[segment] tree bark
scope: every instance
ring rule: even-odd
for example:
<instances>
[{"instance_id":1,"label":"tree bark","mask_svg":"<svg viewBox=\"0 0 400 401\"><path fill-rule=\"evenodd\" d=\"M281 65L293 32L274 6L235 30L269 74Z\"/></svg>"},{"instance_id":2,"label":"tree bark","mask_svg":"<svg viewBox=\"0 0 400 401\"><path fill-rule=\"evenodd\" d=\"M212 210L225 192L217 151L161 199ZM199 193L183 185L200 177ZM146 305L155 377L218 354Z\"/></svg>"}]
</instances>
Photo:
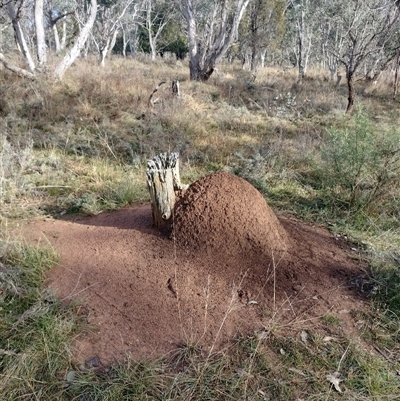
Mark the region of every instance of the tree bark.
<instances>
[{"instance_id":1,"label":"tree bark","mask_svg":"<svg viewBox=\"0 0 400 401\"><path fill-rule=\"evenodd\" d=\"M265 61L267 50L268 49L263 49L260 54L261 66L261 68L265 69Z\"/></svg>"},{"instance_id":2,"label":"tree bark","mask_svg":"<svg viewBox=\"0 0 400 401\"><path fill-rule=\"evenodd\" d=\"M110 45L108 51L108 56L110 57L112 54L112 52L116 44L117 37L119 32L119 31L118 27L114 32L112 37Z\"/></svg>"},{"instance_id":3,"label":"tree bark","mask_svg":"<svg viewBox=\"0 0 400 401\"><path fill-rule=\"evenodd\" d=\"M395 74L394 78L393 91L393 99L395 99L397 95L398 87L399 76L400 60L400 51L399 51L397 56L396 63Z\"/></svg>"},{"instance_id":4,"label":"tree bark","mask_svg":"<svg viewBox=\"0 0 400 401\"><path fill-rule=\"evenodd\" d=\"M99 50L99 65L102 67L106 66L105 65L105 58L107 57L109 49L110 42L110 38L107 38L106 42L101 45L104 47L100 47Z\"/></svg>"},{"instance_id":5,"label":"tree bark","mask_svg":"<svg viewBox=\"0 0 400 401\"><path fill-rule=\"evenodd\" d=\"M125 59L126 55L126 49L129 42L129 40L127 41L126 35L124 27L122 29L122 54Z\"/></svg>"},{"instance_id":6,"label":"tree bark","mask_svg":"<svg viewBox=\"0 0 400 401\"><path fill-rule=\"evenodd\" d=\"M187 24L188 38L189 56L189 60L190 80L201 80L201 70L199 56L198 52L197 35L197 27L195 18L194 13L194 8L193 4L191 0L186 0L184 6L184 14Z\"/></svg>"},{"instance_id":7,"label":"tree bark","mask_svg":"<svg viewBox=\"0 0 400 401\"><path fill-rule=\"evenodd\" d=\"M175 191L186 189L186 186L182 185L180 181L179 166L179 153L171 153L170 155L163 153L148 161L146 174L147 176L147 185L150 193L153 221L156 228L163 229L169 228L173 214L174 207L176 199L176 195Z\"/></svg>"},{"instance_id":8,"label":"tree bark","mask_svg":"<svg viewBox=\"0 0 400 401\"><path fill-rule=\"evenodd\" d=\"M66 71L73 63L79 55L87 40L96 18L97 12L97 0L91 0L91 9L89 17L86 23L82 29L74 45L66 55L60 64L58 64L54 72L55 77L61 80Z\"/></svg>"},{"instance_id":9,"label":"tree bark","mask_svg":"<svg viewBox=\"0 0 400 401\"><path fill-rule=\"evenodd\" d=\"M304 11L302 8L301 12L300 19L297 23L298 27L298 83L301 84L303 80L305 72L304 63L304 34L305 36L304 29L305 29L304 24Z\"/></svg>"},{"instance_id":10,"label":"tree bark","mask_svg":"<svg viewBox=\"0 0 400 401\"><path fill-rule=\"evenodd\" d=\"M45 67L47 63L47 55L45 39L45 34L43 20L43 0L35 0L34 7L35 28L36 32L37 54L39 65L39 67Z\"/></svg>"},{"instance_id":11,"label":"tree bark","mask_svg":"<svg viewBox=\"0 0 400 401\"><path fill-rule=\"evenodd\" d=\"M63 31L60 45L60 49L63 50L64 50L66 46L67 30L67 24L65 19L63 19L62 23L62 27Z\"/></svg>"},{"instance_id":12,"label":"tree bark","mask_svg":"<svg viewBox=\"0 0 400 401\"><path fill-rule=\"evenodd\" d=\"M354 73L351 71L347 71L346 74L348 90L348 103L346 111L347 114L350 114L354 111L355 97L354 76Z\"/></svg>"},{"instance_id":13,"label":"tree bark","mask_svg":"<svg viewBox=\"0 0 400 401\"><path fill-rule=\"evenodd\" d=\"M155 61L157 53L156 50L156 45L153 34L152 13L152 0L147 0L146 5L146 20L145 27L148 33L148 37L150 49L151 59L153 61Z\"/></svg>"},{"instance_id":14,"label":"tree bark","mask_svg":"<svg viewBox=\"0 0 400 401\"><path fill-rule=\"evenodd\" d=\"M60 40L57 27L56 24L53 24L52 28L54 37L55 45L55 50L56 54L60 53L61 49Z\"/></svg>"}]
</instances>

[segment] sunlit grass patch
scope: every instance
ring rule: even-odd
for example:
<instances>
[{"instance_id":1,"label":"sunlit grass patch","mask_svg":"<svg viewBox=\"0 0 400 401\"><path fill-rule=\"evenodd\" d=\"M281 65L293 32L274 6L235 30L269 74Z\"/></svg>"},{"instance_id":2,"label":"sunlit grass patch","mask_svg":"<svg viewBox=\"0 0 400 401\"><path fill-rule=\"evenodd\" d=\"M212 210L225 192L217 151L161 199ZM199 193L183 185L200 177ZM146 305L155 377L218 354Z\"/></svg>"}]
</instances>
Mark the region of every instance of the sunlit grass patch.
<instances>
[{"instance_id":1,"label":"sunlit grass patch","mask_svg":"<svg viewBox=\"0 0 400 401\"><path fill-rule=\"evenodd\" d=\"M144 180L145 174L144 169L140 166L136 168L132 166L121 164L108 160L98 160L94 162L84 157L76 159L74 163L67 163L64 170L65 178L65 184L70 186L64 196L60 194L56 197L49 199L49 206L55 207L60 211L64 210L67 212L81 212L91 214L95 214L103 210L110 210L130 204L140 202L148 199L147 191ZM41 184L42 190L47 191L46 185ZM48 183L49 190L52 190L52 184Z\"/></svg>"},{"instance_id":2,"label":"sunlit grass patch","mask_svg":"<svg viewBox=\"0 0 400 401\"><path fill-rule=\"evenodd\" d=\"M0 389L2 400L14 400L19 398L30 399L54 399L62 393L62 379L71 363L71 354L69 348L70 341L77 329L77 319L72 307L62 306L52 291L43 288L44 273L58 262L58 256L51 250L25 246L18 243L8 245L0 260ZM4 241L3 236L0 241Z\"/></svg>"},{"instance_id":3,"label":"sunlit grass patch","mask_svg":"<svg viewBox=\"0 0 400 401\"><path fill-rule=\"evenodd\" d=\"M78 212L95 214L103 210L109 210L146 200L148 196L145 181L145 172L141 163L135 166L108 159L90 159L84 156L71 156L54 149L50 149L35 153L31 159L28 167L18 174L22 189L3 209L3 216L15 217L29 213ZM13 213L18 210L18 214Z\"/></svg>"}]
</instances>

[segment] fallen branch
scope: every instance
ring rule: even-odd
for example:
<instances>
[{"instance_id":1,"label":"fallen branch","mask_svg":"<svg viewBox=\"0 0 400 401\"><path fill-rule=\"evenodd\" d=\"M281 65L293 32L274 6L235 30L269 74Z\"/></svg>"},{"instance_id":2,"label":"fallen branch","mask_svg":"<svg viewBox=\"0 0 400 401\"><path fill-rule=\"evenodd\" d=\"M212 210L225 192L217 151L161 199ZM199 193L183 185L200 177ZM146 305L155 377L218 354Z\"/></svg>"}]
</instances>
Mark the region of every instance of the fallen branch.
<instances>
[{"instance_id":1,"label":"fallen branch","mask_svg":"<svg viewBox=\"0 0 400 401\"><path fill-rule=\"evenodd\" d=\"M166 83L166 81L161 81L153 90L153 91L150 96L148 101L148 105L151 107L159 101L159 98L155 99L153 99L154 95L159 89L161 86L162 85Z\"/></svg>"},{"instance_id":2,"label":"fallen branch","mask_svg":"<svg viewBox=\"0 0 400 401\"><path fill-rule=\"evenodd\" d=\"M9 62L4 56L1 52L0 54L0 61L3 63L4 67L22 77L24 77L32 80L36 80L36 75L26 70L9 63Z\"/></svg>"}]
</instances>

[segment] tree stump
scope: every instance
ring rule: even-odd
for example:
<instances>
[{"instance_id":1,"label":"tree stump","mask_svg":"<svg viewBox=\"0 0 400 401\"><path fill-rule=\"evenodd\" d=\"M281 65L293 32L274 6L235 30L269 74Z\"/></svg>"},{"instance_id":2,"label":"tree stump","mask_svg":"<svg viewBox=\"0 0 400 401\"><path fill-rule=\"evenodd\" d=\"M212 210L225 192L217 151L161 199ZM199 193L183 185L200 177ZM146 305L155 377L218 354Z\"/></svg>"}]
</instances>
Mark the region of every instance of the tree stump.
<instances>
[{"instance_id":1,"label":"tree stump","mask_svg":"<svg viewBox=\"0 0 400 401\"><path fill-rule=\"evenodd\" d=\"M172 94L177 97L180 97L180 85L178 80L177 79L173 79L175 80L172 80Z\"/></svg>"},{"instance_id":2,"label":"tree stump","mask_svg":"<svg viewBox=\"0 0 400 401\"><path fill-rule=\"evenodd\" d=\"M163 152L147 162L147 184L150 194L153 220L154 226L160 229L168 228L173 212L176 199L176 191L180 191L186 189L186 185L181 184L180 180L179 165L179 153L174 153L168 154Z\"/></svg>"}]
</instances>

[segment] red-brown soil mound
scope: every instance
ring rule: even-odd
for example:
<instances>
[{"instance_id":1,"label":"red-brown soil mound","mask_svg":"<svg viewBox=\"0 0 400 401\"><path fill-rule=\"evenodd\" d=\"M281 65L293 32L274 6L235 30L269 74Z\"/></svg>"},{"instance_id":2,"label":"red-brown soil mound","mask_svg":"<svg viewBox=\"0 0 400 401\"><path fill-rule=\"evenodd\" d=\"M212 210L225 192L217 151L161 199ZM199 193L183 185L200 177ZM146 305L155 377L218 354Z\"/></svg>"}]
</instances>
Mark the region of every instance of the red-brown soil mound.
<instances>
[{"instance_id":1,"label":"red-brown soil mound","mask_svg":"<svg viewBox=\"0 0 400 401\"><path fill-rule=\"evenodd\" d=\"M207 253L209 255L214 254L241 257L247 260L266 258L271 259L273 254L278 258L287 250L287 234L261 194L248 182L234 175L224 172L220 172L205 177L193 183L177 203L174 216L173 235L180 246Z\"/></svg>"},{"instance_id":2,"label":"red-brown soil mound","mask_svg":"<svg viewBox=\"0 0 400 401\"><path fill-rule=\"evenodd\" d=\"M74 355L78 362L98 355L105 364L122 358L128 353L134 358L158 356L175 349L182 342L194 342L211 352L240 334L249 334L260 328L289 331L292 337L309 328L318 329L320 318L326 314L338 317L337 335L346 334L355 336L355 324L350 311L362 309L362 301L352 285L353 279L358 276L363 265L358 254L343 240L332 236L327 230L311 226L289 218L276 218L260 195L252 186L240 179L224 172L203 179L191 186L176 209L175 233L177 242L165 237L153 227L150 205L133 207L92 217L70 216L64 220L45 219L25 226L23 234L28 241L45 245L51 244L61 257L61 263L50 272L47 283L65 303L80 298L91 330L78 336L74 343Z\"/></svg>"}]
</instances>

